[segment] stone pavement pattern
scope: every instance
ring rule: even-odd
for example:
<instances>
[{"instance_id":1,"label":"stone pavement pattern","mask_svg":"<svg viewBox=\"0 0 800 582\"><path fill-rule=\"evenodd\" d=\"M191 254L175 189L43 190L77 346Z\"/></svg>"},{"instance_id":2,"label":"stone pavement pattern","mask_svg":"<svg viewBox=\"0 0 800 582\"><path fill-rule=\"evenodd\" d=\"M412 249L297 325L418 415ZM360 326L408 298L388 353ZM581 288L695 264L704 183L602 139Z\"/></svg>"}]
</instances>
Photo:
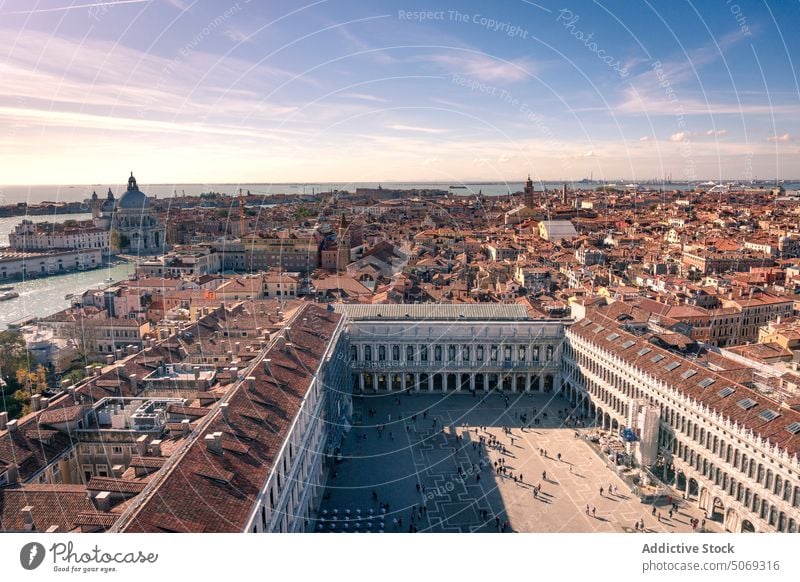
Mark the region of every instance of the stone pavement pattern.
<instances>
[{"instance_id":1,"label":"stone pavement pattern","mask_svg":"<svg viewBox=\"0 0 800 582\"><path fill-rule=\"evenodd\" d=\"M671 520L668 515L667 499L659 500L656 510L661 512L661 522L651 515L652 506L643 504L582 438L575 438L575 429L563 426L557 412L568 408L569 402L559 396L536 393L528 395L510 394L508 404L501 394L474 397L468 394L392 394L373 395L355 399L355 425L345 439L342 459L329 479L320 515L328 518L317 531L342 531L347 509L351 511L347 531L408 531L412 523L419 532L496 532L507 520L509 532L634 532L634 523L643 518L646 531L669 532L690 532L690 517L703 518L702 512L691 503L682 505ZM506 448L506 452L479 443L481 436L487 443L492 434ZM529 425L535 408L539 424L525 428L521 416L527 413ZM503 457L509 474L500 476L493 467ZM708 521L707 530L720 531L719 524ZM540 483L542 492L535 498L532 489ZM616 494L608 495L609 484L616 488ZM389 504L381 520L381 504ZM334 509L338 518L331 528ZM511 435L503 434L506 427L511 429Z\"/></svg>"}]
</instances>

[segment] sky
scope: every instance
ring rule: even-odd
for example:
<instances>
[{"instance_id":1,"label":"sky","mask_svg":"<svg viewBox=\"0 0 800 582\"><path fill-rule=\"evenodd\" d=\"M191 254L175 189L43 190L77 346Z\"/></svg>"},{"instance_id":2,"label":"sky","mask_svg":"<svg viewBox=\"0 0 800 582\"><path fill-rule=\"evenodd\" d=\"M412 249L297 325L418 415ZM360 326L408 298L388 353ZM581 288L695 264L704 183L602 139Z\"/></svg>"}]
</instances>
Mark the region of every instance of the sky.
<instances>
[{"instance_id":1,"label":"sky","mask_svg":"<svg viewBox=\"0 0 800 582\"><path fill-rule=\"evenodd\" d=\"M795 67L800 64L800 3L735 0L693 1L443 1L245 0L0 0L0 185L117 183L133 170L143 183L446 181L519 181L529 174L537 181L595 179L745 180L800 177L800 88Z\"/></svg>"}]
</instances>

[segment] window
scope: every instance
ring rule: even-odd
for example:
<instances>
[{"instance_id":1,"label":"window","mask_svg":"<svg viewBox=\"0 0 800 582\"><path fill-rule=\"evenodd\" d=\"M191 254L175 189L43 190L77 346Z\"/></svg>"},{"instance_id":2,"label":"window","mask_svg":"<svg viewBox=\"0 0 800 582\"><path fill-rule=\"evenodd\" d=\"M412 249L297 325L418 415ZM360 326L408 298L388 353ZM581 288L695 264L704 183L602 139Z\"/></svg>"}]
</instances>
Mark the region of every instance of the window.
<instances>
[{"instance_id":1,"label":"window","mask_svg":"<svg viewBox=\"0 0 800 582\"><path fill-rule=\"evenodd\" d=\"M429 361L428 360L428 346L427 346L422 345L420 349L420 361L425 362Z\"/></svg>"},{"instance_id":2,"label":"window","mask_svg":"<svg viewBox=\"0 0 800 582\"><path fill-rule=\"evenodd\" d=\"M392 347L392 360L396 362L400 360L400 346L396 345L395 345L393 346Z\"/></svg>"},{"instance_id":3,"label":"window","mask_svg":"<svg viewBox=\"0 0 800 582\"><path fill-rule=\"evenodd\" d=\"M511 346L507 345L508 346L504 346L504 361L511 361L512 357L512 350Z\"/></svg>"},{"instance_id":4,"label":"window","mask_svg":"<svg viewBox=\"0 0 800 582\"><path fill-rule=\"evenodd\" d=\"M731 387L726 387L722 389L717 393L720 397L724 398L731 395L735 390Z\"/></svg>"},{"instance_id":5,"label":"window","mask_svg":"<svg viewBox=\"0 0 800 582\"><path fill-rule=\"evenodd\" d=\"M540 358L540 350L539 346L534 346L533 348L532 357L533 361L537 361L538 362Z\"/></svg>"},{"instance_id":6,"label":"window","mask_svg":"<svg viewBox=\"0 0 800 582\"><path fill-rule=\"evenodd\" d=\"M386 359L386 348L383 344L378 347L378 361L382 362L387 360Z\"/></svg>"},{"instance_id":7,"label":"window","mask_svg":"<svg viewBox=\"0 0 800 582\"><path fill-rule=\"evenodd\" d=\"M553 354L554 350L553 346L547 346L546 351L546 361L550 362L553 358Z\"/></svg>"},{"instance_id":8,"label":"window","mask_svg":"<svg viewBox=\"0 0 800 582\"><path fill-rule=\"evenodd\" d=\"M484 347L479 345L476 349L476 357L477 361L481 362L484 361Z\"/></svg>"},{"instance_id":9,"label":"window","mask_svg":"<svg viewBox=\"0 0 800 582\"><path fill-rule=\"evenodd\" d=\"M442 348L440 345L436 345L434 349L434 357L436 362L441 362L442 360Z\"/></svg>"},{"instance_id":10,"label":"window","mask_svg":"<svg viewBox=\"0 0 800 582\"><path fill-rule=\"evenodd\" d=\"M518 357L519 361L523 361L523 363L526 359L526 346L519 346L518 351Z\"/></svg>"},{"instance_id":11,"label":"window","mask_svg":"<svg viewBox=\"0 0 800 582\"><path fill-rule=\"evenodd\" d=\"M466 345L462 346L462 360L465 361L470 361L471 359L471 349L469 345Z\"/></svg>"},{"instance_id":12,"label":"window","mask_svg":"<svg viewBox=\"0 0 800 582\"><path fill-rule=\"evenodd\" d=\"M737 404L739 407L745 410L749 410L757 405L757 402L749 398L745 398L738 401Z\"/></svg>"},{"instance_id":13,"label":"window","mask_svg":"<svg viewBox=\"0 0 800 582\"><path fill-rule=\"evenodd\" d=\"M490 348L490 358L492 362L496 362L498 359L498 346L493 344Z\"/></svg>"},{"instance_id":14,"label":"window","mask_svg":"<svg viewBox=\"0 0 800 582\"><path fill-rule=\"evenodd\" d=\"M455 361L456 357L456 348L454 345L450 345L449 347L448 345L448 361L453 362Z\"/></svg>"},{"instance_id":15,"label":"window","mask_svg":"<svg viewBox=\"0 0 800 582\"><path fill-rule=\"evenodd\" d=\"M372 361L372 348L369 344L364 347L364 360L367 361Z\"/></svg>"},{"instance_id":16,"label":"window","mask_svg":"<svg viewBox=\"0 0 800 582\"><path fill-rule=\"evenodd\" d=\"M414 347L410 345L406 347L406 360L410 362L414 362Z\"/></svg>"},{"instance_id":17,"label":"window","mask_svg":"<svg viewBox=\"0 0 800 582\"><path fill-rule=\"evenodd\" d=\"M706 378L702 380L697 384L702 388L705 388L711 385L715 382L715 380L711 378Z\"/></svg>"},{"instance_id":18,"label":"window","mask_svg":"<svg viewBox=\"0 0 800 582\"><path fill-rule=\"evenodd\" d=\"M759 418L767 422L771 421L781 415L773 410L768 409L763 411L759 414Z\"/></svg>"}]
</instances>

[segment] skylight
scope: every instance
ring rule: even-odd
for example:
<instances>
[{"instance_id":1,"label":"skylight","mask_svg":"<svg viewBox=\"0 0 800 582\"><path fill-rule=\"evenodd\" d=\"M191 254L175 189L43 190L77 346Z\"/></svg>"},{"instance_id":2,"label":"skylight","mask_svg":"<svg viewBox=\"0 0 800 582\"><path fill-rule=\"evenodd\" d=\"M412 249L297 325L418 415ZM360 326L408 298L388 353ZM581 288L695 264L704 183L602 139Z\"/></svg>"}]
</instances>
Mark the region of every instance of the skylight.
<instances>
[{"instance_id":1,"label":"skylight","mask_svg":"<svg viewBox=\"0 0 800 582\"><path fill-rule=\"evenodd\" d=\"M768 409L763 411L759 414L759 418L763 420L768 422L776 418L781 415L774 410Z\"/></svg>"},{"instance_id":2,"label":"skylight","mask_svg":"<svg viewBox=\"0 0 800 582\"><path fill-rule=\"evenodd\" d=\"M681 377L684 379L687 379L693 376L697 373L697 371L692 369L689 369L682 373Z\"/></svg>"},{"instance_id":3,"label":"skylight","mask_svg":"<svg viewBox=\"0 0 800 582\"><path fill-rule=\"evenodd\" d=\"M621 345L623 349L627 349L633 346L636 342L632 340L628 340L621 344Z\"/></svg>"},{"instance_id":4,"label":"skylight","mask_svg":"<svg viewBox=\"0 0 800 582\"><path fill-rule=\"evenodd\" d=\"M680 366L680 362L676 362L674 361L665 365L666 370L670 371L674 370Z\"/></svg>"},{"instance_id":5,"label":"skylight","mask_svg":"<svg viewBox=\"0 0 800 582\"><path fill-rule=\"evenodd\" d=\"M699 382L698 381L698 385L702 388L705 388L709 386L715 382L716 381L712 378L705 378Z\"/></svg>"},{"instance_id":6,"label":"skylight","mask_svg":"<svg viewBox=\"0 0 800 582\"><path fill-rule=\"evenodd\" d=\"M656 363L666 358L665 357L665 356L661 354L657 354L651 358L651 362Z\"/></svg>"},{"instance_id":7,"label":"skylight","mask_svg":"<svg viewBox=\"0 0 800 582\"><path fill-rule=\"evenodd\" d=\"M785 427L788 432L794 435L800 433L800 422L793 422Z\"/></svg>"},{"instance_id":8,"label":"skylight","mask_svg":"<svg viewBox=\"0 0 800 582\"><path fill-rule=\"evenodd\" d=\"M737 402L737 405L744 410L748 410L756 406L757 402L749 398L744 398Z\"/></svg>"},{"instance_id":9,"label":"skylight","mask_svg":"<svg viewBox=\"0 0 800 582\"><path fill-rule=\"evenodd\" d=\"M617 333L612 333L607 336L606 335L606 340L611 341L613 341L619 338L621 336Z\"/></svg>"},{"instance_id":10,"label":"skylight","mask_svg":"<svg viewBox=\"0 0 800 582\"><path fill-rule=\"evenodd\" d=\"M718 395L723 398L730 396L731 394L735 392L734 388L730 387L726 387L718 391Z\"/></svg>"},{"instance_id":11,"label":"skylight","mask_svg":"<svg viewBox=\"0 0 800 582\"><path fill-rule=\"evenodd\" d=\"M651 348L645 347L644 347L637 352L638 356L643 356L647 354L652 351Z\"/></svg>"}]
</instances>

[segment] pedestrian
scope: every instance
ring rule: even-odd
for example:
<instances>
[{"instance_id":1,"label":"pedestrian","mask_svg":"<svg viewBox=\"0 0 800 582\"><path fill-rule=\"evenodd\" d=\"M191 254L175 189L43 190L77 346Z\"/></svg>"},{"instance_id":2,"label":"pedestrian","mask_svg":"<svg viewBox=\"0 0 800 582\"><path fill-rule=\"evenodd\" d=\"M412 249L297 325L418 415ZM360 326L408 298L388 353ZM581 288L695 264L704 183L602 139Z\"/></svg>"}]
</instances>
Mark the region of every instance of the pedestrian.
<instances>
[{"instance_id":1,"label":"pedestrian","mask_svg":"<svg viewBox=\"0 0 800 582\"><path fill-rule=\"evenodd\" d=\"M557 456L558 461L561 461L561 453L558 453Z\"/></svg>"},{"instance_id":2,"label":"pedestrian","mask_svg":"<svg viewBox=\"0 0 800 582\"><path fill-rule=\"evenodd\" d=\"M602 497L604 492L604 488L601 486L599 490L600 496Z\"/></svg>"},{"instance_id":3,"label":"pedestrian","mask_svg":"<svg viewBox=\"0 0 800 582\"><path fill-rule=\"evenodd\" d=\"M587 504L585 508L585 512L587 516L589 515L590 511L589 505Z\"/></svg>"},{"instance_id":4,"label":"pedestrian","mask_svg":"<svg viewBox=\"0 0 800 582\"><path fill-rule=\"evenodd\" d=\"M592 516L595 517L596 517L596 507L593 506L592 509Z\"/></svg>"},{"instance_id":5,"label":"pedestrian","mask_svg":"<svg viewBox=\"0 0 800 582\"><path fill-rule=\"evenodd\" d=\"M573 467L574 466L570 465L570 473L574 472L573 471Z\"/></svg>"},{"instance_id":6,"label":"pedestrian","mask_svg":"<svg viewBox=\"0 0 800 582\"><path fill-rule=\"evenodd\" d=\"M656 509L654 505L651 512L652 517L653 516L657 515L656 514Z\"/></svg>"},{"instance_id":7,"label":"pedestrian","mask_svg":"<svg viewBox=\"0 0 800 582\"><path fill-rule=\"evenodd\" d=\"M542 479L546 481L547 479L547 475L546 471L543 471L542 475Z\"/></svg>"},{"instance_id":8,"label":"pedestrian","mask_svg":"<svg viewBox=\"0 0 800 582\"><path fill-rule=\"evenodd\" d=\"M519 481L522 483L524 483L523 476L524 475L520 473L519 477Z\"/></svg>"}]
</instances>

